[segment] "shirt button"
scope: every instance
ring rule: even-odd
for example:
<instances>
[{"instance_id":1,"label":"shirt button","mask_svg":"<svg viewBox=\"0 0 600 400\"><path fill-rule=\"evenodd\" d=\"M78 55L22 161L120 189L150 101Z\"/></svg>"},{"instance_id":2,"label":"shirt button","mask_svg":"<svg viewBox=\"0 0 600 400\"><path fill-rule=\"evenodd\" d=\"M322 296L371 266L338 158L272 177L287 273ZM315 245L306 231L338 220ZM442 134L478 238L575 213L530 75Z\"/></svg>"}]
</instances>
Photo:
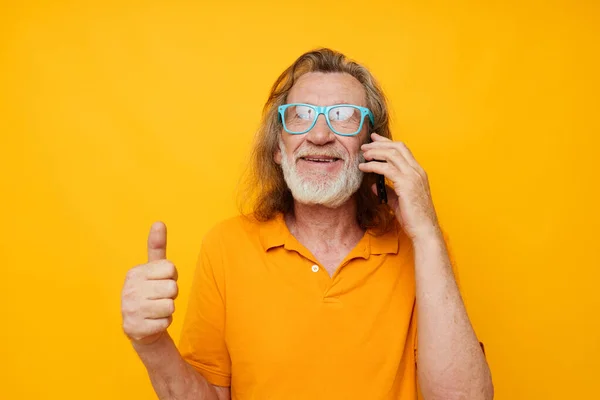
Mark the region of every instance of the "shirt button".
<instances>
[{"instance_id":1,"label":"shirt button","mask_svg":"<svg viewBox=\"0 0 600 400\"><path fill-rule=\"evenodd\" d=\"M313 273L314 272L318 272L319 270L319 266L317 265L313 265L311 269Z\"/></svg>"}]
</instances>

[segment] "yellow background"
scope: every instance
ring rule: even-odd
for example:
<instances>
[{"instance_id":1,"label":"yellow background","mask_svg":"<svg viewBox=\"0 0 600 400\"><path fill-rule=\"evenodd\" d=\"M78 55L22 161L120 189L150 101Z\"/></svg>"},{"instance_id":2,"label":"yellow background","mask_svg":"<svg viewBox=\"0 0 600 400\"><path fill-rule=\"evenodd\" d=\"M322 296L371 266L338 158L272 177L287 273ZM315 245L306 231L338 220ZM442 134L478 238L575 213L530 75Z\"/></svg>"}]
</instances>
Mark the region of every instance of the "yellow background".
<instances>
[{"instance_id":1,"label":"yellow background","mask_svg":"<svg viewBox=\"0 0 600 400\"><path fill-rule=\"evenodd\" d=\"M498 399L588 399L597 397L600 368L598 204L599 144L599 2L587 1L335 1L156 1L134 2L2 2L0 7L0 215L1 295L0 399L150 399L154 396L145 371L120 329L120 289L127 269L145 261L145 239L152 220L163 219L169 227L169 257L179 266L181 290L171 334L178 338L199 243L209 227L236 212L234 192L268 91L276 76L301 53L319 45L333 47L366 64L380 80L390 99L395 137L406 142L429 173L437 209L451 238L464 297L478 336L485 342Z\"/></svg>"}]
</instances>

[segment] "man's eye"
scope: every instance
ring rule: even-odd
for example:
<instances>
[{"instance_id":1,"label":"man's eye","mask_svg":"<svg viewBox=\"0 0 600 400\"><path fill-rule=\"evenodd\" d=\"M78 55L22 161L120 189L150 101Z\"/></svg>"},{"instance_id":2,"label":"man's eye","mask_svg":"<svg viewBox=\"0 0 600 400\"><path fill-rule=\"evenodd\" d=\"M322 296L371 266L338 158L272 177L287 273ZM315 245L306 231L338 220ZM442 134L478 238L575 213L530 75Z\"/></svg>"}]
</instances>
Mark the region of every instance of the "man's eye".
<instances>
[{"instance_id":1,"label":"man's eye","mask_svg":"<svg viewBox=\"0 0 600 400\"><path fill-rule=\"evenodd\" d=\"M334 108L330 111L329 116L330 120L339 121L345 121L349 119L353 116L355 110L351 107L337 107L335 108Z\"/></svg>"},{"instance_id":2,"label":"man's eye","mask_svg":"<svg viewBox=\"0 0 600 400\"><path fill-rule=\"evenodd\" d=\"M310 108L305 106L297 106L296 109L296 117L300 119L311 120L313 119L314 112L315 111Z\"/></svg>"}]
</instances>

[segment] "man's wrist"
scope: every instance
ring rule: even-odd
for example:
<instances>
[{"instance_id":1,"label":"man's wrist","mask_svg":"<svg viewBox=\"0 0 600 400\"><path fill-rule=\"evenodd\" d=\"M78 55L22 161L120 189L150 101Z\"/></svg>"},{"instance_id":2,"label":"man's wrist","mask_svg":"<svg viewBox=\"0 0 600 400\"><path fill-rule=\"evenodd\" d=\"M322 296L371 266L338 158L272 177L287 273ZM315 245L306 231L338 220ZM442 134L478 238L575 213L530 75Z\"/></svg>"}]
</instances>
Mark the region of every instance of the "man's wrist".
<instances>
[{"instance_id":1,"label":"man's wrist","mask_svg":"<svg viewBox=\"0 0 600 400\"><path fill-rule=\"evenodd\" d=\"M424 228L419 231L412 239L413 244L415 249L420 248L430 248L434 246L444 245L444 239L443 234L440 227L436 224Z\"/></svg>"},{"instance_id":2,"label":"man's wrist","mask_svg":"<svg viewBox=\"0 0 600 400\"><path fill-rule=\"evenodd\" d=\"M155 340L149 343L144 343L140 341L131 340L131 343L134 348L139 354L153 352L157 351L165 346L168 342L172 341L170 335L165 331Z\"/></svg>"}]
</instances>

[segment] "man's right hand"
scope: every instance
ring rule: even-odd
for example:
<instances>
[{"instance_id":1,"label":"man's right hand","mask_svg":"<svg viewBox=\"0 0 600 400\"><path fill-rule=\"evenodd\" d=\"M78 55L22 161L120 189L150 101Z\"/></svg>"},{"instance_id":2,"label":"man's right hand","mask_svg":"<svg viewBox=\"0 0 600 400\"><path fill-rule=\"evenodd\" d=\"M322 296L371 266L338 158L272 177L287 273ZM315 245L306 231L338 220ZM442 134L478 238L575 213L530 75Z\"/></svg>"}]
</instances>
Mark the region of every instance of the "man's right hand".
<instances>
[{"instance_id":1,"label":"man's right hand","mask_svg":"<svg viewBox=\"0 0 600 400\"><path fill-rule=\"evenodd\" d=\"M131 268L128 273L122 291L122 299L121 308L123 320L123 330L134 344L151 344L155 342L164 334L171 323L174 310L174 300L178 295L177 276L177 271L173 263L166 259L166 226L161 222L157 222L152 225L148 238L148 263Z\"/></svg>"}]
</instances>

